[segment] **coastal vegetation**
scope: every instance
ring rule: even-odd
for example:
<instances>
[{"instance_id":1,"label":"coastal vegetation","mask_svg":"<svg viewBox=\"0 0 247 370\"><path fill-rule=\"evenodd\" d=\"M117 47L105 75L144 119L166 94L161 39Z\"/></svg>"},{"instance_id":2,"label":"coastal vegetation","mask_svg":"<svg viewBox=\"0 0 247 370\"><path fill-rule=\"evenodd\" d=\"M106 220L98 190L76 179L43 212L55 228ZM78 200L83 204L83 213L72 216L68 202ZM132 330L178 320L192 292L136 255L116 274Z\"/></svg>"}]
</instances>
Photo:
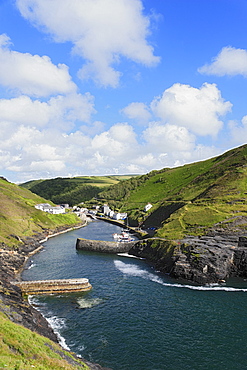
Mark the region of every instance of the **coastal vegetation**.
<instances>
[{"instance_id":1,"label":"coastal vegetation","mask_svg":"<svg viewBox=\"0 0 247 370\"><path fill-rule=\"evenodd\" d=\"M71 213L55 215L46 213L34 208L36 204L47 202L44 198L38 196L30 191L19 186L11 183L0 177L0 205L1 203L0 212L0 243L9 247L17 247L25 238L30 237L37 233L47 230L54 230L58 227L63 226L71 226L80 223L80 220L75 214Z\"/></svg>"},{"instance_id":2,"label":"coastal vegetation","mask_svg":"<svg viewBox=\"0 0 247 370\"><path fill-rule=\"evenodd\" d=\"M155 229L155 236L170 239L178 239L188 235L202 235L211 227L216 224L223 228L227 228L230 223L235 221L236 217L246 216L246 207L247 183L246 179L247 173L246 161L247 155L247 145L243 145L214 158L174 168L167 168L152 171L146 174L137 176L86 176L71 178L60 178L48 180L37 180L20 185L27 188L39 195L58 203L78 204L83 201L85 206L89 208L95 204L101 205L108 204L110 208L117 212L127 212L129 225ZM147 203L151 203L152 207L145 213L144 208Z\"/></svg>"},{"instance_id":3,"label":"coastal vegetation","mask_svg":"<svg viewBox=\"0 0 247 370\"><path fill-rule=\"evenodd\" d=\"M167 168L157 171L153 171L145 175L129 179L123 183L121 182L98 194L98 199L103 203L107 203L112 208L129 214L129 223L157 229L155 236L170 239L178 239L186 235L201 235L214 225L220 223L220 227L225 228L237 217L246 216L247 174L246 160L247 156L247 144L229 151L220 156L203 161L171 169ZM148 212L144 212L144 207L149 201L153 206Z\"/></svg>"},{"instance_id":4,"label":"coastal vegetation","mask_svg":"<svg viewBox=\"0 0 247 370\"><path fill-rule=\"evenodd\" d=\"M21 369L30 370L35 368L45 370L55 370L64 369L69 370L82 369L86 370L90 368L67 351L62 350L60 346L47 338L44 337L21 326L10 321L4 314L0 312L0 369Z\"/></svg>"},{"instance_id":5,"label":"coastal vegetation","mask_svg":"<svg viewBox=\"0 0 247 370\"><path fill-rule=\"evenodd\" d=\"M40 180L36 180L27 182L20 185L22 187L30 190L34 193L44 198L52 201L57 204L62 204L66 203L72 206L90 200L90 199L98 196L98 193L109 187L122 181L130 178L133 176L129 175L127 176L84 176L68 178L63 178L59 177L54 179Z\"/></svg>"},{"instance_id":6,"label":"coastal vegetation","mask_svg":"<svg viewBox=\"0 0 247 370\"><path fill-rule=\"evenodd\" d=\"M91 368L67 351L63 350L60 346L51 340L35 332L38 327L41 333L48 336L47 332L48 328L41 323L40 318L35 317L34 313L28 309L28 304L9 281L15 279L15 273L22 267L28 252L33 250L38 244L31 245L25 250L25 244L27 240L32 239L36 235L46 235L58 230L60 228L67 228L80 224L81 220L73 213L53 215L37 210L34 206L39 203L43 203L48 201L27 190L9 182L5 179L0 177L0 246L1 261L0 276L0 369L23 369L27 370L35 368L44 370L53 369L82 369L86 370ZM23 323L23 326L16 323L16 321Z\"/></svg>"}]
</instances>

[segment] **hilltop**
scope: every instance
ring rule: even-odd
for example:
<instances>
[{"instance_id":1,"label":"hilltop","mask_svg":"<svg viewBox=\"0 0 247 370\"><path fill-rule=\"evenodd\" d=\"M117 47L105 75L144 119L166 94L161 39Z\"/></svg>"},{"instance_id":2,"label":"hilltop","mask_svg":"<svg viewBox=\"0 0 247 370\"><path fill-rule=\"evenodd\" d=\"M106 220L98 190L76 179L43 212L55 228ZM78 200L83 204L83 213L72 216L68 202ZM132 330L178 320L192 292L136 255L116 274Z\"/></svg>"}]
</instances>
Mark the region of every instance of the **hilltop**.
<instances>
[{"instance_id":1,"label":"hilltop","mask_svg":"<svg viewBox=\"0 0 247 370\"><path fill-rule=\"evenodd\" d=\"M21 187L25 188L42 197L50 200L57 204L62 203L62 204L66 203L73 206L79 203L87 201L94 197L97 197L98 193L108 188L113 185L117 184L121 181L126 180L132 177L134 175L122 175L116 176L82 176L67 178L63 178L59 177L54 179L35 180L20 184Z\"/></svg>"},{"instance_id":2,"label":"hilltop","mask_svg":"<svg viewBox=\"0 0 247 370\"><path fill-rule=\"evenodd\" d=\"M98 199L103 203L108 203L111 208L129 213L129 224L150 227L157 229L155 236L171 239L178 239L188 235L202 235L211 227L217 223L222 228L226 228L238 218L246 216L247 176L247 168L246 164L247 154L247 144L233 149L217 157L203 161L174 168L167 168L130 179L116 185L98 194ZM144 212L144 207L149 201L153 206L148 212ZM247 227L247 223L242 222L242 227Z\"/></svg>"}]
</instances>

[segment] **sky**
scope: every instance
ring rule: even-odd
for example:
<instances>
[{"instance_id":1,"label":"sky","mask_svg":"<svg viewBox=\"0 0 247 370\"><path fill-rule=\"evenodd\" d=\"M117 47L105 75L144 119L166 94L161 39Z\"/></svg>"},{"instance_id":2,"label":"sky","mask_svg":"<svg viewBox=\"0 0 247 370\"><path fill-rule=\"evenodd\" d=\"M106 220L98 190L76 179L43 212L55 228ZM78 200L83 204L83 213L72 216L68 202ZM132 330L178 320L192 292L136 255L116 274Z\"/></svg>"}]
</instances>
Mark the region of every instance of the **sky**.
<instances>
[{"instance_id":1,"label":"sky","mask_svg":"<svg viewBox=\"0 0 247 370\"><path fill-rule=\"evenodd\" d=\"M25 182L33 179L94 175L141 174L167 167L174 167L216 156L232 148L247 143L247 0L0 0L0 175L15 183Z\"/></svg>"}]
</instances>

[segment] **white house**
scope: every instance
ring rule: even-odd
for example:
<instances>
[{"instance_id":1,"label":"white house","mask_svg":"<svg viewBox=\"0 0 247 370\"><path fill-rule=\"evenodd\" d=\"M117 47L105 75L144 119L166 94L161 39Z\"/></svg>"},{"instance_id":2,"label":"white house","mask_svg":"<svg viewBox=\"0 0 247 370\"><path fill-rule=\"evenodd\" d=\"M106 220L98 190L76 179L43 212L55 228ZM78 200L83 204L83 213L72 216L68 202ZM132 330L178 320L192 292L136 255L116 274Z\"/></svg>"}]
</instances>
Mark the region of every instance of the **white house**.
<instances>
[{"instance_id":1,"label":"white house","mask_svg":"<svg viewBox=\"0 0 247 370\"><path fill-rule=\"evenodd\" d=\"M44 211L44 208L51 207L50 204L46 203L43 203L35 205L35 208L40 210Z\"/></svg>"},{"instance_id":2,"label":"white house","mask_svg":"<svg viewBox=\"0 0 247 370\"><path fill-rule=\"evenodd\" d=\"M41 203L43 204L39 204L35 205L35 208L42 211L52 214L60 214L65 213L65 208L60 206L51 206L50 204L46 203Z\"/></svg>"},{"instance_id":3,"label":"white house","mask_svg":"<svg viewBox=\"0 0 247 370\"><path fill-rule=\"evenodd\" d=\"M109 214L111 210L108 205L106 205L106 204L102 206L102 211L105 215L109 215Z\"/></svg>"},{"instance_id":4,"label":"white house","mask_svg":"<svg viewBox=\"0 0 247 370\"><path fill-rule=\"evenodd\" d=\"M110 212L108 214L109 217L112 218L114 217L115 212L112 210L110 210Z\"/></svg>"},{"instance_id":5,"label":"white house","mask_svg":"<svg viewBox=\"0 0 247 370\"><path fill-rule=\"evenodd\" d=\"M123 220L127 218L127 213L114 213L112 217L113 219L118 220Z\"/></svg>"},{"instance_id":6,"label":"white house","mask_svg":"<svg viewBox=\"0 0 247 370\"><path fill-rule=\"evenodd\" d=\"M147 212L148 210L152 208L152 205L153 204L149 203L144 207L144 211Z\"/></svg>"},{"instance_id":7,"label":"white house","mask_svg":"<svg viewBox=\"0 0 247 370\"><path fill-rule=\"evenodd\" d=\"M61 214L65 213L65 208L60 206L54 206L56 207L52 207L52 208L49 212L53 214Z\"/></svg>"}]
</instances>

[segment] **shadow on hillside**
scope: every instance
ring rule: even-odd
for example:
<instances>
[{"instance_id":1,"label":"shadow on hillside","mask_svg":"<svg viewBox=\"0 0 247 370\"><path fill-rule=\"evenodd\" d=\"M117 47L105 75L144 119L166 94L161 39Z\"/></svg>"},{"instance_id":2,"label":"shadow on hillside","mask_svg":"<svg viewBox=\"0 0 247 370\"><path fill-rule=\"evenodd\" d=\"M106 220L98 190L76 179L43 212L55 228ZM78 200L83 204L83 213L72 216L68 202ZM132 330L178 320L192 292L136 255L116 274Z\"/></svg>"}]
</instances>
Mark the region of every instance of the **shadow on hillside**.
<instances>
[{"instance_id":1,"label":"shadow on hillside","mask_svg":"<svg viewBox=\"0 0 247 370\"><path fill-rule=\"evenodd\" d=\"M176 211L184 206L186 204L183 202L172 202L165 206L164 205L160 207L156 210L143 222L142 229L146 230L150 236L154 235L156 229L161 227L163 222L170 217L170 215Z\"/></svg>"}]
</instances>

